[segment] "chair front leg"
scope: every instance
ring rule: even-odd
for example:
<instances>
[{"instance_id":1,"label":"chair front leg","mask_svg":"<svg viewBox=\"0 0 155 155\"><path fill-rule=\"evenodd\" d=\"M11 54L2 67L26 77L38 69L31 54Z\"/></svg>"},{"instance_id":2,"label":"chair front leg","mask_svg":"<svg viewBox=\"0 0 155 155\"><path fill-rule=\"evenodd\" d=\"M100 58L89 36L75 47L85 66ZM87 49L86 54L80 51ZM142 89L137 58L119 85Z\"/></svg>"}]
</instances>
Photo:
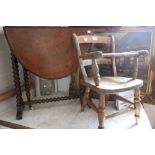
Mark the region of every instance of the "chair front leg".
<instances>
[{"instance_id":1,"label":"chair front leg","mask_svg":"<svg viewBox=\"0 0 155 155\"><path fill-rule=\"evenodd\" d=\"M140 93L140 89L135 89L135 96L134 100L135 104L135 115L136 123L138 126L140 117L141 104Z\"/></svg>"},{"instance_id":2,"label":"chair front leg","mask_svg":"<svg viewBox=\"0 0 155 155\"><path fill-rule=\"evenodd\" d=\"M104 127L104 123L105 115L104 111L105 107L105 95L101 94L103 95L100 95L99 103L98 114L98 118L99 124L98 129L103 129Z\"/></svg>"},{"instance_id":3,"label":"chair front leg","mask_svg":"<svg viewBox=\"0 0 155 155\"><path fill-rule=\"evenodd\" d=\"M84 112L84 110L86 106L88 103L89 95L90 89L91 88L87 87L85 89L84 95L82 100L81 111L82 112Z\"/></svg>"}]
</instances>

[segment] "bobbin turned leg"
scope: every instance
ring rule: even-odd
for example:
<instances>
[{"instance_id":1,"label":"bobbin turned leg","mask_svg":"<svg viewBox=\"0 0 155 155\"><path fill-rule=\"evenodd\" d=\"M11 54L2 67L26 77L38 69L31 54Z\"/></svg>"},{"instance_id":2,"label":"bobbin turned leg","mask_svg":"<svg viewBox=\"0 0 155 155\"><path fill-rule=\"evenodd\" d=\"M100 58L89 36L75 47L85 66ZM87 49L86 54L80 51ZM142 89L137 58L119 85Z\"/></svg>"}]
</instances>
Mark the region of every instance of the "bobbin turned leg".
<instances>
[{"instance_id":1,"label":"bobbin turned leg","mask_svg":"<svg viewBox=\"0 0 155 155\"><path fill-rule=\"evenodd\" d=\"M24 79L24 83L26 94L27 100L29 107L30 110L32 108L30 96L30 85L28 73L27 69L24 67L23 68Z\"/></svg>"},{"instance_id":2,"label":"bobbin turned leg","mask_svg":"<svg viewBox=\"0 0 155 155\"><path fill-rule=\"evenodd\" d=\"M86 106L88 103L89 95L90 89L91 88L87 87L85 89L84 95L82 100L81 111L82 112L84 112L84 110Z\"/></svg>"},{"instance_id":3,"label":"bobbin turned leg","mask_svg":"<svg viewBox=\"0 0 155 155\"><path fill-rule=\"evenodd\" d=\"M141 104L140 99L141 101L140 96L140 89L136 88L138 89L135 89L135 100L134 98L135 106L135 115L136 123L138 126L140 117Z\"/></svg>"},{"instance_id":4,"label":"bobbin turned leg","mask_svg":"<svg viewBox=\"0 0 155 155\"><path fill-rule=\"evenodd\" d=\"M11 54L11 58L12 62L13 73L15 88L16 92L17 106L17 110L16 119L18 120L22 119L22 115L24 107L24 105L22 97L21 87L20 82L19 71L18 66L18 62L16 58L13 54Z\"/></svg>"},{"instance_id":5,"label":"bobbin turned leg","mask_svg":"<svg viewBox=\"0 0 155 155\"><path fill-rule=\"evenodd\" d=\"M98 118L99 124L98 129L103 129L104 127L104 123L105 115L104 111L105 107L105 95L100 95L99 103L98 114Z\"/></svg>"}]
</instances>

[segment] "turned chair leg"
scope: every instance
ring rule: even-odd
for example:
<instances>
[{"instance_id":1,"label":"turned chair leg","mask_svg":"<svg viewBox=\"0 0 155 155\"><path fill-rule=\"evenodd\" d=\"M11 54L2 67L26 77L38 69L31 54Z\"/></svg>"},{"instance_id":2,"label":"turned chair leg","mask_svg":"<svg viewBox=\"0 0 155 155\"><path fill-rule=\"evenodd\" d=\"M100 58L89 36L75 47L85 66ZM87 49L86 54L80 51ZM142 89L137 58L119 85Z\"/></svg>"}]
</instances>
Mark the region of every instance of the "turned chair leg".
<instances>
[{"instance_id":1,"label":"turned chair leg","mask_svg":"<svg viewBox=\"0 0 155 155\"><path fill-rule=\"evenodd\" d=\"M81 111L82 112L84 112L84 110L87 104L88 104L89 96L90 89L91 88L87 87L85 89L84 95L82 100Z\"/></svg>"},{"instance_id":2,"label":"turned chair leg","mask_svg":"<svg viewBox=\"0 0 155 155\"><path fill-rule=\"evenodd\" d=\"M140 95L140 89L135 89L135 96L134 100L135 104L135 114L136 124L138 125L139 124L140 114L141 107L141 103L140 100L141 102Z\"/></svg>"},{"instance_id":3,"label":"turned chair leg","mask_svg":"<svg viewBox=\"0 0 155 155\"><path fill-rule=\"evenodd\" d=\"M104 123L105 115L104 111L105 107L105 95L100 95L99 103L98 114L98 118L99 124L98 129L103 129L104 127Z\"/></svg>"}]
</instances>

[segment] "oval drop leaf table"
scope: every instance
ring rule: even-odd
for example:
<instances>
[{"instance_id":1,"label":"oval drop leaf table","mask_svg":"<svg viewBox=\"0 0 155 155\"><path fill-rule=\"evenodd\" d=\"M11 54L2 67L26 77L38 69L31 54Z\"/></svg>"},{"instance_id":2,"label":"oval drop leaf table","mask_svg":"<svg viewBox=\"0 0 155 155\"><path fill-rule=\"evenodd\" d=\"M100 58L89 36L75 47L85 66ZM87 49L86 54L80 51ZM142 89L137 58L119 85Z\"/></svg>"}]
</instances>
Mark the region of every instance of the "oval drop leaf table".
<instances>
[{"instance_id":1,"label":"oval drop leaf table","mask_svg":"<svg viewBox=\"0 0 155 155\"><path fill-rule=\"evenodd\" d=\"M88 29L92 28L94 27L25 27L7 26L3 28L3 29L8 43L11 51L12 59L13 73L15 85L17 102L17 112L16 119L22 119L22 115L25 104L31 108L31 104L55 101L74 98L78 96L68 96L56 98L52 98L36 100L30 100L30 87L29 80L28 71L40 77L48 79L58 79L70 75L76 71L78 67L78 61L76 53L76 50L74 46L72 37L72 33L76 32L78 34L86 34ZM27 101L23 101L21 90L19 71L18 66L18 62L22 63L23 69L24 79Z\"/></svg>"},{"instance_id":2,"label":"oval drop leaf table","mask_svg":"<svg viewBox=\"0 0 155 155\"><path fill-rule=\"evenodd\" d=\"M71 31L70 28L65 28L35 27L6 27L4 28L6 36L12 52L20 62L26 69L39 76L48 79L55 79L64 77L71 74L72 72L76 70L78 64L77 61L76 52L74 47L72 43L72 35L70 35Z\"/></svg>"}]
</instances>

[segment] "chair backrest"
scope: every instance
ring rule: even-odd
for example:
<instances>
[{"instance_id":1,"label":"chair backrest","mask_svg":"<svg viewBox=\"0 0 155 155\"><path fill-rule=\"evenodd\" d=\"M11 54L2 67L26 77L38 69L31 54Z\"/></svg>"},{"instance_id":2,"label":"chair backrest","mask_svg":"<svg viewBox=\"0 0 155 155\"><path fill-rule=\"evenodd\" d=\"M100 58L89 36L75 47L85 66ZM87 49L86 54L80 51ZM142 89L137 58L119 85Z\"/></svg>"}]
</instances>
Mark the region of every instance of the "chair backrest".
<instances>
[{"instance_id":1,"label":"chair backrest","mask_svg":"<svg viewBox=\"0 0 155 155\"><path fill-rule=\"evenodd\" d=\"M106 45L111 49L109 50L113 53L115 53L115 41L114 36L110 35L111 36L106 36L90 35L80 35L78 36L74 33L73 35L77 51L77 52L79 59L79 63L82 75L84 80L85 80L89 77L88 76L86 72L85 67L86 66L92 65L92 59L86 59L86 60L81 57L84 52L85 51L81 51L81 44L102 44ZM97 58L96 60L97 64L111 64L112 66L113 75L116 76L117 76L117 72L116 68L115 57L111 58ZM103 50L102 52L104 52Z\"/></svg>"}]
</instances>

